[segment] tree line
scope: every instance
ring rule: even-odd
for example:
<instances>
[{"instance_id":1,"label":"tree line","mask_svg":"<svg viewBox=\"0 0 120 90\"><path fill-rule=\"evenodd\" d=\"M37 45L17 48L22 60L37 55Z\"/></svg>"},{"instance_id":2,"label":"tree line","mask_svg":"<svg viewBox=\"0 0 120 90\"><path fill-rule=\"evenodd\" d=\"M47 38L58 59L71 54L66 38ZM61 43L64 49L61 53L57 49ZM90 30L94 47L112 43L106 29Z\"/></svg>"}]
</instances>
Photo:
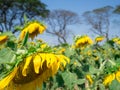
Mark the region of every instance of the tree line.
<instances>
[{"instance_id":1,"label":"tree line","mask_svg":"<svg viewBox=\"0 0 120 90\"><path fill-rule=\"evenodd\" d=\"M66 10L57 10L49 11L51 10L47 9L47 5L42 2L40 1L42 0L0 0L0 32L11 31L14 33L18 31L17 28L14 28L18 25L23 25L24 21L25 23L24 16L26 16L28 20L34 19L43 20L47 23L48 28L47 28L46 32L57 37L59 43L62 44L67 43L67 37L69 36L70 32L70 27L68 26L72 25L81 24L81 22L84 22L91 27L90 30L95 34L106 37L107 40L109 40L109 34L110 30L111 20L113 14L120 14L120 5L116 6L117 7L107 6L95 9L91 11L87 11L82 14L84 21L82 21L80 20L80 16L76 13L72 11Z\"/></svg>"}]
</instances>

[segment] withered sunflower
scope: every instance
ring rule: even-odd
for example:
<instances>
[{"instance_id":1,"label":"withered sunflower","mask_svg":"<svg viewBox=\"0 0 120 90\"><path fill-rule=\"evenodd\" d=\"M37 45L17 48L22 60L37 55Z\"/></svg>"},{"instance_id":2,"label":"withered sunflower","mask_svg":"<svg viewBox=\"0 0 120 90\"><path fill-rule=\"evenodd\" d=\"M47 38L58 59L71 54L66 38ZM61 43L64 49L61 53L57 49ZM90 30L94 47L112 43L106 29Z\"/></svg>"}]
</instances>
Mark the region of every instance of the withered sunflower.
<instances>
[{"instance_id":1,"label":"withered sunflower","mask_svg":"<svg viewBox=\"0 0 120 90\"><path fill-rule=\"evenodd\" d=\"M65 67L67 62L68 64L70 60L65 56L63 55L59 55L51 53L41 53L37 52L35 53L34 53L28 56L24 57L22 61L19 64L15 65L13 66L15 66L9 74L2 78L1 77L0 84L0 90L36 90L36 88L41 87L42 83L48 79L50 77L55 75L60 67L63 66Z\"/></svg>"},{"instance_id":2,"label":"withered sunflower","mask_svg":"<svg viewBox=\"0 0 120 90\"><path fill-rule=\"evenodd\" d=\"M21 32L20 37L20 41L23 40L23 39L25 36L28 31L28 33L30 38L33 40L35 36L38 36L36 35L41 34L45 31L46 27L46 26L38 22L32 22L25 27L24 28Z\"/></svg>"}]
</instances>

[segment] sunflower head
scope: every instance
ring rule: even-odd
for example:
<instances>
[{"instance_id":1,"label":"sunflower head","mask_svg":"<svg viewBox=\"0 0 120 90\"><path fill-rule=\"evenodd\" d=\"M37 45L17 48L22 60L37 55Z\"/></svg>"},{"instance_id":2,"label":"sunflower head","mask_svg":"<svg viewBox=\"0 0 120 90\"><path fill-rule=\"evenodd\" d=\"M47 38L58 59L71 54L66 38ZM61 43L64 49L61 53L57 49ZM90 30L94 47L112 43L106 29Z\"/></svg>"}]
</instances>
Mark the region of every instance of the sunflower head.
<instances>
[{"instance_id":1,"label":"sunflower head","mask_svg":"<svg viewBox=\"0 0 120 90\"><path fill-rule=\"evenodd\" d=\"M103 36L99 36L95 38L96 43L97 42L100 42L104 40L106 38Z\"/></svg>"},{"instance_id":2,"label":"sunflower head","mask_svg":"<svg viewBox=\"0 0 120 90\"><path fill-rule=\"evenodd\" d=\"M106 86L108 86L110 83L111 85L111 83L115 78L115 73L112 73L108 75L104 78L103 84Z\"/></svg>"},{"instance_id":3,"label":"sunflower head","mask_svg":"<svg viewBox=\"0 0 120 90\"><path fill-rule=\"evenodd\" d=\"M120 45L120 38L116 37L112 39L113 42L119 45Z\"/></svg>"},{"instance_id":4,"label":"sunflower head","mask_svg":"<svg viewBox=\"0 0 120 90\"><path fill-rule=\"evenodd\" d=\"M24 27L20 35L20 41L23 40L23 39L25 36L28 31L28 33L30 38L33 40L35 36L38 36L36 35L41 34L45 31L46 27L46 26L39 22L32 22L30 23L26 26Z\"/></svg>"},{"instance_id":5,"label":"sunflower head","mask_svg":"<svg viewBox=\"0 0 120 90\"><path fill-rule=\"evenodd\" d=\"M82 35L84 36L78 36L75 40L75 46L76 48L83 47L87 45L89 45L93 44L93 42L91 38L86 35Z\"/></svg>"},{"instance_id":6,"label":"sunflower head","mask_svg":"<svg viewBox=\"0 0 120 90\"><path fill-rule=\"evenodd\" d=\"M3 88L5 88L7 86L12 88L11 90L16 87L17 89L17 87L21 88L25 87L26 89L26 85L30 84L31 82L32 84L32 86L37 87L41 86L43 82L47 80L50 77L55 75L59 69L61 67L65 67L67 63L71 62L70 61L69 58L68 58L63 55L59 55L51 53L41 53L37 52L39 53L34 53L30 55L25 57L17 66L17 70L14 71L10 73L7 77L3 78L0 82L0 86L4 84L3 83L7 82L4 86L0 87L0 89ZM11 84L12 82L12 86L8 84ZM33 90L35 89L31 89L29 90ZM7 81L5 80L8 79ZM37 85L36 83L37 81Z\"/></svg>"}]
</instances>

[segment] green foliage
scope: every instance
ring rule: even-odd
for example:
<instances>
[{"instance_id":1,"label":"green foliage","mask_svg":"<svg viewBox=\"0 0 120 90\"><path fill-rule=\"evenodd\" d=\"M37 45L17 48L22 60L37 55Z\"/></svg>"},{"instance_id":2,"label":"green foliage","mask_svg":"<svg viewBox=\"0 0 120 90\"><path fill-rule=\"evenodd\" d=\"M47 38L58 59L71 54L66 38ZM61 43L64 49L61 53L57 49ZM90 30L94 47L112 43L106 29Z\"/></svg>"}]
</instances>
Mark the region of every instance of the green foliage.
<instances>
[{"instance_id":1,"label":"green foliage","mask_svg":"<svg viewBox=\"0 0 120 90\"><path fill-rule=\"evenodd\" d=\"M10 73L13 68L14 67L18 65L23 59L23 58L32 54L41 53L49 53L61 55L62 54L68 57L70 60L69 64L67 64L65 68L64 65L59 67L60 69L56 74L56 75L52 77L45 81L43 85L42 90L119 90L120 88L119 75L120 77L120 43L116 42L112 40L102 43L98 42L90 45L81 46L79 47L74 47L73 45L65 44L60 45L56 46L50 46L46 43L40 39L32 41L29 42L29 33L27 32L23 40L19 41L12 33L8 32L0 34L1 35L6 35L8 36L7 41L2 44L4 45L0 45L0 79L4 78L4 77ZM84 42L84 38L82 42L83 44ZM65 65L67 63L63 61ZM2 41L2 37L0 40ZM55 60L59 60L61 59L57 59Z\"/></svg>"},{"instance_id":2,"label":"green foliage","mask_svg":"<svg viewBox=\"0 0 120 90\"><path fill-rule=\"evenodd\" d=\"M113 80L111 84L109 86L110 90L120 90L120 84L117 80Z\"/></svg>"},{"instance_id":3,"label":"green foliage","mask_svg":"<svg viewBox=\"0 0 120 90\"><path fill-rule=\"evenodd\" d=\"M1 49L0 52L0 79L1 79L5 76L10 73L10 71L13 69L14 65L15 61L16 63L16 56L14 52L9 48L3 48L5 49Z\"/></svg>"}]
</instances>

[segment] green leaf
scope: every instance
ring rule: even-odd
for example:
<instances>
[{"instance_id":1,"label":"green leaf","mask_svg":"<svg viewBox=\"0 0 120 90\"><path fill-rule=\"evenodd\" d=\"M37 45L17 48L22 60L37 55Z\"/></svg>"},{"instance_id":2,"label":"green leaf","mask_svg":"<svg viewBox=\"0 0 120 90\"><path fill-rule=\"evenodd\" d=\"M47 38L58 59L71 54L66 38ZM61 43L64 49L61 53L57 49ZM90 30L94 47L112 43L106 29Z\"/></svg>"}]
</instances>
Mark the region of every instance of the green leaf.
<instances>
[{"instance_id":1,"label":"green leaf","mask_svg":"<svg viewBox=\"0 0 120 90\"><path fill-rule=\"evenodd\" d=\"M9 74L11 70L12 70L15 65L16 61L16 56L14 52L9 48L3 48L5 49L0 50L0 80L3 78L8 74Z\"/></svg>"},{"instance_id":2,"label":"green leaf","mask_svg":"<svg viewBox=\"0 0 120 90\"><path fill-rule=\"evenodd\" d=\"M27 23L28 19L25 13L23 17L24 17L24 19L25 25Z\"/></svg>"},{"instance_id":3,"label":"green leaf","mask_svg":"<svg viewBox=\"0 0 120 90\"><path fill-rule=\"evenodd\" d=\"M101 71L95 68L95 67L90 65L89 70L90 74L95 74Z\"/></svg>"},{"instance_id":4,"label":"green leaf","mask_svg":"<svg viewBox=\"0 0 120 90\"><path fill-rule=\"evenodd\" d=\"M75 83L80 85L85 83L85 79L78 79Z\"/></svg>"},{"instance_id":5,"label":"green leaf","mask_svg":"<svg viewBox=\"0 0 120 90\"><path fill-rule=\"evenodd\" d=\"M7 43L7 47L9 47L13 50L16 50L17 48L17 44L12 41L8 41Z\"/></svg>"},{"instance_id":6,"label":"green leaf","mask_svg":"<svg viewBox=\"0 0 120 90\"><path fill-rule=\"evenodd\" d=\"M15 26L14 29L15 30L19 31L20 30L23 28L20 26Z\"/></svg>"},{"instance_id":7,"label":"green leaf","mask_svg":"<svg viewBox=\"0 0 120 90\"><path fill-rule=\"evenodd\" d=\"M5 48L1 50L0 51L0 64L9 63L13 63L15 60L16 55L15 54L10 48Z\"/></svg>"},{"instance_id":8,"label":"green leaf","mask_svg":"<svg viewBox=\"0 0 120 90\"><path fill-rule=\"evenodd\" d=\"M109 85L109 89L112 90L120 90L120 84L117 80L113 80L111 84Z\"/></svg>"},{"instance_id":9,"label":"green leaf","mask_svg":"<svg viewBox=\"0 0 120 90\"><path fill-rule=\"evenodd\" d=\"M62 72L62 77L64 81L65 87L66 85L69 89L73 89L73 88L77 81L78 84L77 79L77 75L74 73L72 73L68 71L67 71L63 73Z\"/></svg>"},{"instance_id":10,"label":"green leaf","mask_svg":"<svg viewBox=\"0 0 120 90\"><path fill-rule=\"evenodd\" d=\"M29 35L28 31L25 36L23 41L22 46L25 46L28 40Z\"/></svg>"},{"instance_id":11,"label":"green leaf","mask_svg":"<svg viewBox=\"0 0 120 90\"><path fill-rule=\"evenodd\" d=\"M99 89L101 90L105 90L105 86L103 84L99 84Z\"/></svg>"}]
</instances>

